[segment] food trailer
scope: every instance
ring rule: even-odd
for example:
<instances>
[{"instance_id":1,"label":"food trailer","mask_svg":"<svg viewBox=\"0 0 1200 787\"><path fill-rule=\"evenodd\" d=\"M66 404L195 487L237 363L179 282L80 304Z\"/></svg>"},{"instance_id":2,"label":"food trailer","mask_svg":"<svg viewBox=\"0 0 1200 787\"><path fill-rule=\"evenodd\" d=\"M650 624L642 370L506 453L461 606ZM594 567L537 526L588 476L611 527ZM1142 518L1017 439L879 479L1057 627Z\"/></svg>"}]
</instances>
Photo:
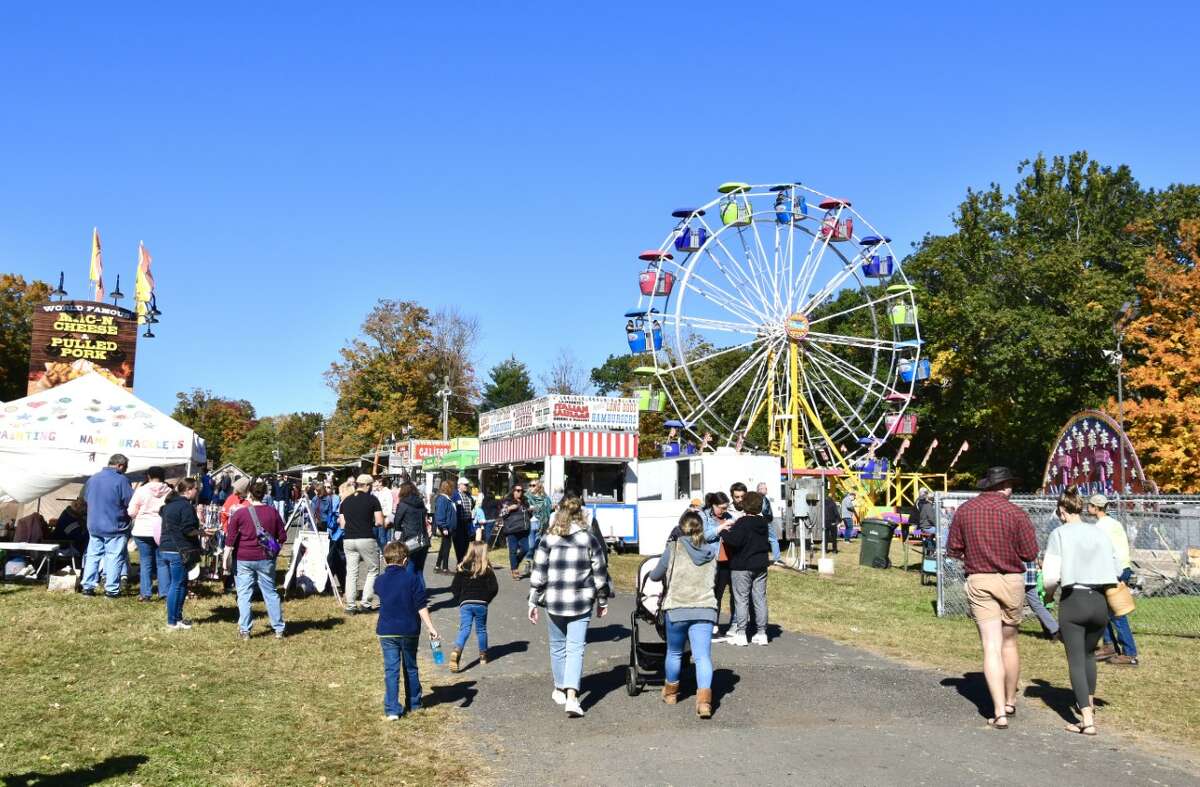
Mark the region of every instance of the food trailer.
<instances>
[{"instance_id":1,"label":"food trailer","mask_svg":"<svg viewBox=\"0 0 1200 787\"><path fill-rule=\"evenodd\" d=\"M637 398L550 395L480 414L480 480L486 489L506 493L513 482L539 478L555 501L568 491L580 494L606 539L621 547L638 542L637 498L638 494L638 402Z\"/></svg>"}]
</instances>

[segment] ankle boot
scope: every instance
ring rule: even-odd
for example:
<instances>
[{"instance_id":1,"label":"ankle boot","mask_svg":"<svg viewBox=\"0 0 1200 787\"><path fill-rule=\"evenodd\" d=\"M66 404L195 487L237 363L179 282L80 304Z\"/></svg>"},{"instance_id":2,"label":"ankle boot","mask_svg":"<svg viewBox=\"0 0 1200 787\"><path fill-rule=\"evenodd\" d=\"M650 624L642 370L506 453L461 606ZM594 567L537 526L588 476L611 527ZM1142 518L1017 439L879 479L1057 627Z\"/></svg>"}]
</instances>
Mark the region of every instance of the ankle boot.
<instances>
[{"instance_id":1,"label":"ankle boot","mask_svg":"<svg viewBox=\"0 0 1200 787\"><path fill-rule=\"evenodd\" d=\"M703 719L711 718L712 714L712 689L698 689L696 696L696 711L698 716Z\"/></svg>"},{"instance_id":2,"label":"ankle boot","mask_svg":"<svg viewBox=\"0 0 1200 787\"><path fill-rule=\"evenodd\" d=\"M487 651L481 651L479 657L479 663L482 665L486 665L488 662L488 656Z\"/></svg>"},{"instance_id":3,"label":"ankle boot","mask_svg":"<svg viewBox=\"0 0 1200 787\"><path fill-rule=\"evenodd\" d=\"M449 660L450 664L450 670L452 673L456 673L460 671L461 650L455 649L451 651Z\"/></svg>"},{"instance_id":4,"label":"ankle boot","mask_svg":"<svg viewBox=\"0 0 1200 787\"><path fill-rule=\"evenodd\" d=\"M662 699L666 704L673 705L677 703L679 686L679 682L673 683L664 683L662 691Z\"/></svg>"}]
</instances>

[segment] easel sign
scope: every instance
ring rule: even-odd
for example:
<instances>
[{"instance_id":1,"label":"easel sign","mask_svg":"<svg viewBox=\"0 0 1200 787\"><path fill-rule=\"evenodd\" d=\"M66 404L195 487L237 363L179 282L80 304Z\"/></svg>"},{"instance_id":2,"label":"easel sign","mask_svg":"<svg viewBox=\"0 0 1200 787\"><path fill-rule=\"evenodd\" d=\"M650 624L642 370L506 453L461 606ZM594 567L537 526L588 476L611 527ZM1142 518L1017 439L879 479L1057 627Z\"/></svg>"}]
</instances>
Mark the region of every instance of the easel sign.
<instances>
[{"instance_id":1,"label":"easel sign","mask_svg":"<svg viewBox=\"0 0 1200 787\"><path fill-rule=\"evenodd\" d=\"M341 598L337 581L328 565L329 545L329 537L327 533L301 530L296 537L292 553L292 559L284 579L284 592L291 588L293 581L302 586L307 593L323 593L327 585L331 587L336 602L341 606Z\"/></svg>"}]
</instances>

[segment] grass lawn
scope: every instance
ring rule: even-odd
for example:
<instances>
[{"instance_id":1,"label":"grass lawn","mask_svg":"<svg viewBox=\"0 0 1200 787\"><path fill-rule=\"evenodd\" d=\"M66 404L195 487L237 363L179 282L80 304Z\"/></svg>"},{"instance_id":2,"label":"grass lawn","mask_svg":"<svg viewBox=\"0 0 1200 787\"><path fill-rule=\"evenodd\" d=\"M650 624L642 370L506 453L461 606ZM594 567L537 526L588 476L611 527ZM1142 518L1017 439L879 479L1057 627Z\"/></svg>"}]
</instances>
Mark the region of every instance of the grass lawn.
<instances>
[{"instance_id":1,"label":"grass lawn","mask_svg":"<svg viewBox=\"0 0 1200 787\"><path fill-rule=\"evenodd\" d=\"M168 631L162 603L138 603L135 596L113 600L47 592L44 585L0 585L0 780L5 784L241 785L328 784L462 784L479 771L466 746L451 745L458 722L452 707L462 699L447 669L433 667L423 647L422 679L426 710L386 723L382 710L382 664L373 614L346 618L329 595L285 602L289 638L279 642L270 635L262 602L256 602L255 636L247 643L237 640L236 602L232 595L205 595L187 602L184 613L197 625L190 631ZM448 619L438 613L434 621L448 629Z\"/></svg>"},{"instance_id":2,"label":"grass lawn","mask_svg":"<svg viewBox=\"0 0 1200 787\"><path fill-rule=\"evenodd\" d=\"M858 541L838 554L834 577L819 577L815 569L805 573L773 569L767 582L771 621L793 631L815 634L913 664L957 672L982 672L976 626L967 618L936 618L933 608L937 588L920 586L918 571L880 570L858 566ZM1105 703L1098 714L1102 724L1113 726L1152 743L1163 740L1200 750L1200 706L1195 689L1200 683L1200 639L1138 634L1138 613L1130 617L1138 645L1140 666L1135 668L1100 665L1097 697ZM1021 628L1022 684L1027 702L1040 704L1046 695L1060 702L1070 687L1063 645L1042 638L1038 621L1029 618ZM623 590L631 590L642 556L613 556L611 566L614 580ZM892 542L892 561L901 562L900 543Z\"/></svg>"}]
</instances>

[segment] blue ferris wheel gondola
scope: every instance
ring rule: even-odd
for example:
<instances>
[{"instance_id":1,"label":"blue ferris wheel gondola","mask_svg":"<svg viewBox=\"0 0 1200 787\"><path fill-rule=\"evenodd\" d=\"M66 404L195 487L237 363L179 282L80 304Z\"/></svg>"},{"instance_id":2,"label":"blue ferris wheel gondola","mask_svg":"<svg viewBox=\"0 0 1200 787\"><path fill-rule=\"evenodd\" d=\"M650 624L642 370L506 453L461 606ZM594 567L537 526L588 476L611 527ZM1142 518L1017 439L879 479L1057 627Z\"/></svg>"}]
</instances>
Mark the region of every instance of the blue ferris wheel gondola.
<instances>
[{"instance_id":1,"label":"blue ferris wheel gondola","mask_svg":"<svg viewBox=\"0 0 1200 787\"><path fill-rule=\"evenodd\" d=\"M625 313L627 320L626 327L627 341L631 352L637 354L661 350L663 345L663 335L661 323L657 317L660 313L658 309L637 309Z\"/></svg>"},{"instance_id":2,"label":"blue ferris wheel gondola","mask_svg":"<svg viewBox=\"0 0 1200 787\"><path fill-rule=\"evenodd\" d=\"M808 206L805 196L795 194L795 187L800 183L773 186L770 190L777 193L774 208L777 224L789 224L803 220L808 214Z\"/></svg>"}]
</instances>

